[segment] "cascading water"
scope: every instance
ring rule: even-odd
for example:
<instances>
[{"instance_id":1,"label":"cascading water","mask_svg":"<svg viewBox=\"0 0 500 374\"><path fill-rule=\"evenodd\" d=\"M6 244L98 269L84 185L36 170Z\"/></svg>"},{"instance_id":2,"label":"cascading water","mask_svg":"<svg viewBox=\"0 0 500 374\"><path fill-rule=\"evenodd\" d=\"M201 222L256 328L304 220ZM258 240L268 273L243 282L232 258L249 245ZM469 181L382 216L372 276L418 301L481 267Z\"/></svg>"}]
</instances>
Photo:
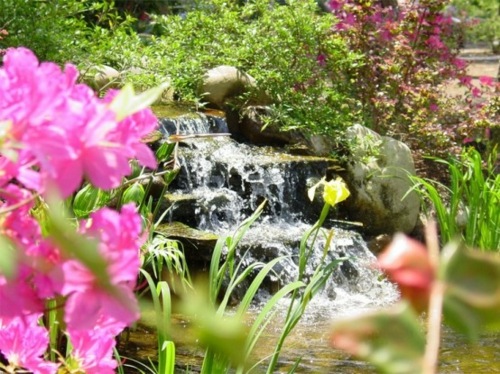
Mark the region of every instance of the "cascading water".
<instances>
[{"instance_id":1,"label":"cascading water","mask_svg":"<svg viewBox=\"0 0 500 374\"><path fill-rule=\"evenodd\" d=\"M269 148L261 148L235 143L227 138L202 138L184 142L179 153L184 166L169 198L171 202L170 219L180 221L201 229L213 231L222 235L232 232L237 224L250 215L263 198L268 200L268 208L247 233L240 252L248 251L249 255L243 259L248 263L259 261L266 262L278 256L289 256L275 267L275 273L268 281L267 288L271 291L295 278L299 242L303 234L318 217L322 206L308 203L306 191L308 187L322 177L331 165L326 159L290 156ZM328 253L330 261L340 257L349 257L332 276L323 293L313 298L300 322L287 337L282 352L277 373L286 373L292 368L298 373L325 373L366 374L376 372L373 367L346 354L335 350L328 344L330 321L345 315L350 316L393 303L399 296L394 286L382 278L380 273L373 268L375 257L371 254L361 236L355 231L339 227L333 220L324 225L333 227L334 239ZM492 362L498 361L498 335L493 334L482 337L479 346L464 345L463 337L444 328L439 373L492 372ZM227 126L221 119L199 115L164 121L163 130L169 134L190 134L213 132L227 132ZM203 359L203 351L197 351L187 336L187 322L180 316L175 323L180 329L176 338L176 363L182 372L195 372ZM271 323L267 326L253 352L258 357L267 358L281 331L288 301L284 299ZM157 355L156 333L131 330L132 348L128 354L132 357L147 362ZM143 311L141 322L155 330L157 322L155 313L152 309L149 314ZM315 248L315 253L308 262L312 269L323 251L324 239L320 239ZM301 358L300 366L295 368L297 358ZM256 311L262 310L256 305Z\"/></svg>"},{"instance_id":2,"label":"cascading water","mask_svg":"<svg viewBox=\"0 0 500 374\"><path fill-rule=\"evenodd\" d=\"M275 273L267 282L268 290L275 290L282 285L294 280L297 272L298 249L302 235L319 216L321 205L309 202L307 195L308 187L324 176L326 170L334 166L332 161L326 158L289 155L274 148L253 146L235 142L229 137L190 138L183 142L178 153L182 168L171 189L170 220L179 220L197 228L223 235L233 231L237 225L252 213L263 200L267 200L267 206L259 221L252 226L241 243L243 250L249 249L243 261L250 263L257 261L267 262L279 256L288 256L275 269ZM337 311L378 307L393 302L399 296L394 286L383 278L373 266L375 258L360 235L354 231L334 227L334 239L328 252L328 260L332 261L341 257L349 257L348 261L343 262L326 285L322 297L316 301L332 312ZM227 126L222 119L198 115L162 121L162 130L168 135L179 134L184 135L227 132ZM307 264L311 273L324 252L325 239L319 239L315 244L314 252ZM186 216L186 206L178 202L187 200L192 207Z\"/></svg>"}]
</instances>

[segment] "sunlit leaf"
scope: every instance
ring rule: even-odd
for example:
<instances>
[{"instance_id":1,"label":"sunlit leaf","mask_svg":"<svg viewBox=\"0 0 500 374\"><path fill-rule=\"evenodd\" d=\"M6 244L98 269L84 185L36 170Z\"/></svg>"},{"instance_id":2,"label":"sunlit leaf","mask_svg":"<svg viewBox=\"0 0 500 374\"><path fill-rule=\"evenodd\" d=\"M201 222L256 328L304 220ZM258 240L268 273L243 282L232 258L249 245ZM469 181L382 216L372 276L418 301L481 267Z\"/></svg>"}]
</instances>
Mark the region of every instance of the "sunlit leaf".
<instances>
[{"instance_id":1,"label":"sunlit leaf","mask_svg":"<svg viewBox=\"0 0 500 374\"><path fill-rule=\"evenodd\" d=\"M145 192L143 185L137 182L135 182L130 186L126 189L122 196L122 200L123 204L129 203L132 202L138 204L140 204L144 198Z\"/></svg>"},{"instance_id":2,"label":"sunlit leaf","mask_svg":"<svg viewBox=\"0 0 500 374\"><path fill-rule=\"evenodd\" d=\"M422 368L422 359L425 349L425 338L417 317L412 308L407 303L399 303L390 309L339 321L334 324L332 328L331 342L334 347L344 350L358 357L371 363L384 373L420 373Z\"/></svg>"},{"instance_id":3,"label":"sunlit leaf","mask_svg":"<svg viewBox=\"0 0 500 374\"><path fill-rule=\"evenodd\" d=\"M176 168L178 169L174 169L169 172L164 174L163 176L164 182L165 180L166 185L168 185L175 179L178 174L180 170L180 168Z\"/></svg>"},{"instance_id":4,"label":"sunlit leaf","mask_svg":"<svg viewBox=\"0 0 500 374\"><path fill-rule=\"evenodd\" d=\"M467 335L470 340L476 340L483 329L488 328L500 329L500 256L495 253L468 249L452 241L443 250L441 269L442 277L446 285L446 289L444 301L444 314L446 322L459 331Z\"/></svg>"},{"instance_id":5,"label":"sunlit leaf","mask_svg":"<svg viewBox=\"0 0 500 374\"><path fill-rule=\"evenodd\" d=\"M12 279L16 276L18 268L18 254L16 249L11 241L5 235L0 235L0 274L8 279Z\"/></svg>"},{"instance_id":6,"label":"sunlit leaf","mask_svg":"<svg viewBox=\"0 0 500 374\"><path fill-rule=\"evenodd\" d=\"M91 213L101 207L105 205L109 201L110 197L109 192L104 191L100 189L96 188L89 184L88 184L78 191L73 201L73 211L76 217L80 218L87 217Z\"/></svg>"},{"instance_id":7,"label":"sunlit leaf","mask_svg":"<svg viewBox=\"0 0 500 374\"><path fill-rule=\"evenodd\" d=\"M235 316L222 316L218 315L208 299L208 290L204 287L198 284L193 292L187 293L183 299L181 310L192 321L194 330L197 338L202 346L206 347L214 354L222 360L228 360L235 365L244 364L245 354L243 348L246 342L248 330L242 319Z\"/></svg>"},{"instance_id":8,"label":"sunlit leaf","mask_svg":"<svg viewBox=\"0 0 500 374\"><path fill-rule=\"evenodd\" d=\"M122 120L128 116L133 114L150 106L159 98L162 93L169 85L168 83L163 83L158 86L145 91L136 95L132 86L133 85L128 84L124 86L110 104L110 108L117 114L117 119L118 121Z\"/></svg>"},{"instance_id":9,"label":"sunlit leaf","mask_svg":"<svg viewBox=\"0 0 500 374\"><path fill-rule=\"evenodd\" d=\"M169 143L165 142L156 150L155 154L158 161L159 162L164 162L168 160L171 157L172 153L176 146L177 145L173 143Z\"/></svg>"}]
</instances>

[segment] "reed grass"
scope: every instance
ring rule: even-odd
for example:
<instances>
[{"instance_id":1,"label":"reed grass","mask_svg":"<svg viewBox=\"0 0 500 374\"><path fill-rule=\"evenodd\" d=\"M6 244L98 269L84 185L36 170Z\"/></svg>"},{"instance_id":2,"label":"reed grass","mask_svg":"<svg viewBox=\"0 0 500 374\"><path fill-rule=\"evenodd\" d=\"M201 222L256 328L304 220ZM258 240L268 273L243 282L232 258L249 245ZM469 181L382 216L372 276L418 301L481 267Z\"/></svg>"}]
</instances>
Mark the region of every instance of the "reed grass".
<instances>
[{"instance_id":1,"label":"reed grass","mask_svg":"<svg viewBox=\"0 0 500 374\"><path fill-rule=\"evenodd\" d=\"M284 286L264 303L246 334L242 348L241 362L234 364L231 359L216 349L208 341L208 347L205 353L201 373L222 373L233 372L240 374L256 371L261 372L267 361L267 373L275 372L284 342L302 317L308 304L321 289L336 267L343 259L330 262L325 261L334 232L322 230L322 225L326 219L330 206L326 204L318 221L304 235L301 241L299 252L299 270L296 280ZM257 271L240 302L233 315L234 320L241 321L250 308L252 301L259 290L266 276L273 271L274 266L288 257L279 257L267 263L254 262L246 268L242 268L246 252L238 262L236 253L239 243L251 225L261 213L264 205L261 205L254 214L242 223L232 236L219 239L214 250L209 273L209 296L210 302L218 318L223 318L229 309L228 302L236 287ZM289 305L282 330L275 347L271 347L272 354L255 363L251 362L253 352L266 328L278 310L277 305L287 298ZM313 250L314 243L320 235L325 235L326 239L322 259L311 277L305 278L305 268ZM220 295L223 283L226 285L224 292ZM294 367L298 367L300 361L299 357ZM226 260L221 260L224 253Z\"/></svg>"},{"instance_id":2,"label":"reed grass","mask_svg":"<svg viewBox=\"0 0 500 374\"><path fill-rule=\"evenodd\" d=\"M158 358L157 373L162 374L173 374L175 366L175 345L170 335L170 322L172 314L171 307L171 298L170 289L166 281L159 281L156 285L152 277L145 270L141 269L141 272L147 281L149 287L155 313L157 333L158 353Z\"/></svg>"},{"instance_id":3,"label":"reed grass","mask_svg":"<svg viewBox=\"0 0 500 374\"><path fill-rule=\"evenodd\" d=\"M441 245L443 245L458 237L467 245L485 251L500 251L500 174L495 170L498 152L495 148L484 160L480 153L474 149L465 150L459 159L444 160L436 158L436 162L444 163L448 168L450 179L449 187L434 180L417 177L411 177L414 184L412 189L416 191L425 199L431 202L439 227ZM426 209L428 214L430 209Z\"/></svg>"}]
</instances>

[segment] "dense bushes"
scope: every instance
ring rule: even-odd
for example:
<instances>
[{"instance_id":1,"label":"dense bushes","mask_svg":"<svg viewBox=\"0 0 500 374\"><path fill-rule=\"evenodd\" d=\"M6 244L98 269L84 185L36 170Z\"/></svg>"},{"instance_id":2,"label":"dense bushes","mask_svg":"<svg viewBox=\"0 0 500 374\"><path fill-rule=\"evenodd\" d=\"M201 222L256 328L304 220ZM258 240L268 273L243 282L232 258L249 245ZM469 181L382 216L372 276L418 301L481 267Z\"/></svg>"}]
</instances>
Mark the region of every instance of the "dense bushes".
<instances>
[{"instance_id":1,"label":"dense bushes","mask_svg":"<svg viewBox=\"0 0 500 374\"><path fill-rule=\"evenodd\" d=\"M482 42L488 43L496 53L500 53L500 4L495 0L476 0L472 1L466 0L453 0L453 4L455 13L454 15L460 19L465 28L466 40L473 43Z\"/></svg>"},{"instance_id":2,"label":"dense bushes","mask_svg":"<svg viewBox=\"0 0 500 374\"><path fill-rule=\"evenodd\" d=\"M379 132L397 137L409 143L413 150L429 154L445 154L459 150L463 139L474 133L477 126L490 127L495 124L494 101L487 104L488 93L492 93L494 82L487 78L480 80L480 85L474 84L466 71L467 63L458 57L457 41L451 17L444 14L447 1L424 0L395 8L360 0L335 0L328 3L340 21L336 27L352 49L363 53L363 64L353 77L352 94L363 105L359 113L365 124ZM464 95L452 97L449 92L450 84L458 80L466 89Z\"/></svg>"},{"instance_id":3,"label":"dense bushes","mask_svg":"<svg viewBox=\"0 0 500 374\"><path fill-rule=\"evenodd\" d=\"M330 31L334 20L330 14L320 13L314 1L296 1L289 6L269 6L269 1L257 1L240 6L220 1L212 1L208 13L207 8L190 12L183 19L179 16L164 16L156 18L159 35L157 45L167 62L165 67L174 80L176 87L185 98L194 93L203 72L210 68L223 64L236 66L256 78L258 86L266 90L273 100L276 117L285 129L296 128L306 128L313 132L334 134L353 121L351 107L355 104L348 94L348 85L345 72L351 70L360 57L348 51L344 42Z\"/></svg>"},{"instance_id":4,"label":"dense bushes","mask_svg":"<svg viewBox=\"0 0 500 374\"><path fill-rule=\"evenodd\" d=\"M0 47L24 45L33 49L42 60L51 60L61 64L72 60L84 73L91 65L106 64L122 72L121 78L143 88L157 85L169 76L180 100L193 101L203 105L203 99L197 88L204 72L218 65L233 65L252 75L273 100L273 116L268 120L280 125L284 130L300 128L307 134L319 133L342 139L343 129L357 121L383 134L391 135L407 142L417 152L441 156L459 150L463 139L476 137L476 127L491 128L498 119L498 98L489 100L488 94L495 91L495 82L484 78L478 86L466 74L466 63L459 58L453 35L454 29L450 17L443 15L447 2L427 0L396 8L393 1L370 2L361 0L343 0L327 1L323 11L314 0L289 0L286 6L268 0L236 1L209 0L185 13L160 15L141 13L141 21L126 14L128 2L115 3L99 0L87 1L22 1L0 0L3 10L0 16L0 25L10 33L1 41ZM452 97L447 93L449 82L458 81L466 88L466 95ZM240 102L250 102L254 94L250 92ZM141 35L137 30L148 31Z\"/></svg>"},{"instance_id":5,"label":"dense bushes","mask_svg":"<svg viewBox=\"0 0 500 374\"><path fill-rule=\"evenodd\" d=\"M140 37L131 29L134 21L131 17L120 15L113 6L113 2L101 0L86 1L70 0L38 1L24 0L0 0L0 25L8 31L9 35L0 41L0 48L23 46L29 47L42 61L52 61L62 65L68 62L74 63L83 71L93 64L107 64L122 67L129 57L128 50L133 50L136 56L140 51Z\"/></svg>"}]
</instances>

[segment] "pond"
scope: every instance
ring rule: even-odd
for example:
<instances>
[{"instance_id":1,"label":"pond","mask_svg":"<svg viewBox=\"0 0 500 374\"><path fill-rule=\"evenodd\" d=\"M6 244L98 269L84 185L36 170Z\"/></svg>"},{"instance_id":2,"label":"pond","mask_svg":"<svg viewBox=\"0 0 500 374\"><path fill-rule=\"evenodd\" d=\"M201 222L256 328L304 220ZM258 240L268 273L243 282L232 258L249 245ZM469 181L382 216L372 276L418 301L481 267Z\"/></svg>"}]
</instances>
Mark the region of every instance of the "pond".
<instances>
[{"instance_id":1,"label":"pond","mask_svg":"<svg viewBox=\"0 0 500 374\"><path fill-rule=\"evenodd\" d=\"M310 305L308 311L301 322L287 339L279 363L279 370L275 373L287 373L298 358L302 358L296 373L324 373L361 374L376 373L375 369L365 362L358 360L343 352L332 348L329 344L329 325L336 318L362 312L363 308L353 305L347 305L341 308L334 303L326 304L322 302ZM500 373L500 333L483 334L477 344L468 344L462 336L447 327L443 326L440 354L439 373L446 374L462 373L467 374L490 373ZM176 349L176 373L195 373L199 371L203 358L204 351L193 344L188 321L178 314L173 320ZM152 313L145 313L141 323L138 328L130 333L130 338L123 355L146 363L149 358L155 361L157 345L155 332L151 321L155 319ZM278 318L268 328L257 347L256 354L260 359L270 354L282 326ZM250 373L265 373L265 368L259 367ZM126 373L134 373L133 370Z\"/></svg>"}]
</instances>

